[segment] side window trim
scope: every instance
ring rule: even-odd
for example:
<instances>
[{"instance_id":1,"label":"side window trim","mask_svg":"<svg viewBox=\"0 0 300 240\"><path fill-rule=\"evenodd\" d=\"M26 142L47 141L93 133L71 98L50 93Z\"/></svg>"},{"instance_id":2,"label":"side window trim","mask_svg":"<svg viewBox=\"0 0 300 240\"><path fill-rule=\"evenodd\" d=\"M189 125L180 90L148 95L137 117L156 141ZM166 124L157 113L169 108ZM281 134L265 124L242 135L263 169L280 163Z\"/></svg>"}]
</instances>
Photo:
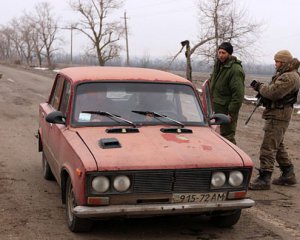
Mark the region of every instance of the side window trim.
<instances>
[{"instance_id":1,"label":"side window trim","mask_svg":"<svg viewBox=\"0 0 300 240\"><path fill-rule=\"evenodd\" d=\"M71 90L71 86L70 82L66 79L62 80L64 81L63 86L62 93L60 99L59 107L58 109L63 112L64 116L68 112L70 100ZM62 105L64 102L64 100L66 100L66 103L63 105L65 105L65 109L62 110ZM65 99L66 97L68 99Z\"/></svg>"},{"instance_id":2,"label":"side window trim","mask_svg":"<svg viewBox=\"0 0 300 240\"><path fill-rule=\"evenodd\" d=\"M213 112L212 101L210 93L210 83L208 79L206 80L205 80L202 86L202 100L205 114L209 119L213 114Z\"/></svg>"},{"instance_id":3,"label":"side window trim","mask_svg":"<svg viewBox=\"0 0 300 240\"><path fill-rule=\"evenodd\" d=\"M55 84L51 93L51 95L49 103L55 110L58 110L59 108L62 95L64 83L64 78L62 76L58 76L55 81Z\"/></svg>"}]
</instances>

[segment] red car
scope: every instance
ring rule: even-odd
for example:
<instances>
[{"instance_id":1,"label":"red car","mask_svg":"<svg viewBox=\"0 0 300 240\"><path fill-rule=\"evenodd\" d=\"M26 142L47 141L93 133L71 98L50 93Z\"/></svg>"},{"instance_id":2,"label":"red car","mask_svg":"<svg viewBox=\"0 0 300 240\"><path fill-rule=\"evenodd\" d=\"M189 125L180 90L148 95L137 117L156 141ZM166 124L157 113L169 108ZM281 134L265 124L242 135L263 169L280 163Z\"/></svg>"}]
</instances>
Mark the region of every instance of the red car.
<instances>
[{"instance_id":1,"label":"red car","mask_svg":"<svg viewBox=\"0 0 300 240\"><path fill-rule=\"evenodd\" d=\"M62 203L66 205L66 212L69 229L74 232L87 231L91 229L94 219L104 219L116 217L136 217L175 214L208 214L216 225L227 228L238 222L242 209L254 206L254 201L246 197L249 182L253 167L253 162L243 151L219 135L212 125L227 124L230 118L221 114L212 114L208 88L208 84L204 84L203 100L201 101L194 86L188 80L173 74L156 70L137 68L113 67L77 67L63 69L57 75L48 101L39 105L39 150L42 154L43 177L48 180L55 178L61 188Z\"/></svg>"}]
</instances>

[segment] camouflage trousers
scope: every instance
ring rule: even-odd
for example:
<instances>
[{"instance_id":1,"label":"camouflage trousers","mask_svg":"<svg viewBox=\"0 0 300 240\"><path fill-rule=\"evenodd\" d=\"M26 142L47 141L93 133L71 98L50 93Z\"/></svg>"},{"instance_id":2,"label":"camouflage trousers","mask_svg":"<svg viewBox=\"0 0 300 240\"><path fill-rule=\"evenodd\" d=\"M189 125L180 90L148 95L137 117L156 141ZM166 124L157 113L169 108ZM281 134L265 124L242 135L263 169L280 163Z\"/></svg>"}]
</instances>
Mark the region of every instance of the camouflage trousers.
<instances>
[{"instance_id":1,"label":"camouflage trousers","mask_svg":"<svg viewBox=\"0 0 300 240\"><path fill-rule=\"evenodd\" d=\"M262 144L260 150L260 169L272 172L274 169L274 165L275 161L281 166L287 166L292 164L283 142L285 133L289 125L289 121L283 121L272 119L266 119L264 129L264 136Z\"/></svg>"},{"instance_id":2,"label":"camouflage trousers","mask_svg":"<svg viewBox=\"0 0 300 240\"><path fill-rule=\"evenodd\" d=\"M222 125L220 127L220 134L224 137L231 142L236 145L236 142L235 137L237 125L238 117L238 113L230 115L231 119L231 123Z\"/></svg>"},{"instance_id":3,"label":"camouflage trousers","mask_svg":"<svg viewBox=\"0 0 300 240\"><path fill-rule=\"evenodd\" d=\"M236 132L238 117L238 113L231 113L230 115L231 119L231 123L222 125L220 127L220 134L228 140L234 144L236 144L235 136ZM214 103L214 111L217 113L222 113L228 115L228 106L224 106Z\"/></svg>"}]
</instances>

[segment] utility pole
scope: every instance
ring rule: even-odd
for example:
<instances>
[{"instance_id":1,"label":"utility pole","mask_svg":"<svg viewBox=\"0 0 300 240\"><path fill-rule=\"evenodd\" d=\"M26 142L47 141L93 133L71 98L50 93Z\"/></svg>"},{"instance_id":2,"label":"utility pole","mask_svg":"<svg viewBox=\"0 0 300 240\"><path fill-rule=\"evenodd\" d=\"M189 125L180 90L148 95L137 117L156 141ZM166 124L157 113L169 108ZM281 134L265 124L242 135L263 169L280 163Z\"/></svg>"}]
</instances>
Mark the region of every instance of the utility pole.
<instances>
[{"instance_id":1,"label":"utility pole","mask_svg":"<svg viewBox=\"0 0 300 240\"><path fill-rule=\"evenodd\" d=\"M71 37L70 46L71 44L70 49L71 47L70 52L70 61L72 66L73 62L73 30L74 28L72 24L70 28L71 32Z\"/></svg>"},{"instance_id":2,"label":"utility pole","mask_svg":"<svg viewBox=\"0 0 300 240\"><path fill-rule=\"evenodd\" d=\"M128 18L126 16L126 10L124 13L125 29L126 45L126 57L127 55L126 60L126 65L128 66L130 65L129 60L129 54L128 39L128 33L127 24L127 20Z\"/></svg>"},{"instance_id":3,"label":"utility pole","mask_svg":"<svg viewBox=\"0 0 300 240\"><path fill-rule=\"evenodd\" d=\"M70 63L73 64L73 30L75 29L74 25L72 25L69 27L60 28L66 30L70 30L71 34L70 45Z\"/></svg>"}]
</instances>

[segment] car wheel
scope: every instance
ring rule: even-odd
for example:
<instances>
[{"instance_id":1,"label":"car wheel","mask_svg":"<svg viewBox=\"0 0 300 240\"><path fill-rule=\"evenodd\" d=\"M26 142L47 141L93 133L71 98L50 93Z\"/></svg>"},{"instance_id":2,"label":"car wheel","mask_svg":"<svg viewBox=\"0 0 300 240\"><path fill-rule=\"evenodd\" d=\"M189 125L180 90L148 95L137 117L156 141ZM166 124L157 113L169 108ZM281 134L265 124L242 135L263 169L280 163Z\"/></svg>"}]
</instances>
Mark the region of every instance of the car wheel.
<instances>
[{"instance_id":1,"label":"car wheel","mask_svg":"<svg viewBox=\"0 0 300 240\"><path fill-rule=\"evenodd\" d=\"M224 228L228 228L234 225L239 221L241 214L241 210L236 210L233 212L225 212L219 215L213 216L211 218L212 223L216 226L219 227Z\"/></svg>"},{"instance_id":2,"label":"car wheel","mask_svg":"<svg viewBox=\"0 0 300 240\"><path fill-rule=\"evenodd\" d=\"M43 177L47 180L54 180L54 177L50 167L45 156L44 151L42 154L42 169Z\"/></svg>"},{"instance_id":3,"label":"car wheel","mask_svg":"<svg viewBox=\"0 0 300 240\"><path fill-rule=\"evenodd\" d=\"M85 232L90 231L93 225L93 224L92 220L88 219L80 218L74 215L73 210L77 205L72 185L70 178L69 177L67 181L66 192L66 212L68 224L69 229L73 232Z\"/></svg>"}]
</instances>

